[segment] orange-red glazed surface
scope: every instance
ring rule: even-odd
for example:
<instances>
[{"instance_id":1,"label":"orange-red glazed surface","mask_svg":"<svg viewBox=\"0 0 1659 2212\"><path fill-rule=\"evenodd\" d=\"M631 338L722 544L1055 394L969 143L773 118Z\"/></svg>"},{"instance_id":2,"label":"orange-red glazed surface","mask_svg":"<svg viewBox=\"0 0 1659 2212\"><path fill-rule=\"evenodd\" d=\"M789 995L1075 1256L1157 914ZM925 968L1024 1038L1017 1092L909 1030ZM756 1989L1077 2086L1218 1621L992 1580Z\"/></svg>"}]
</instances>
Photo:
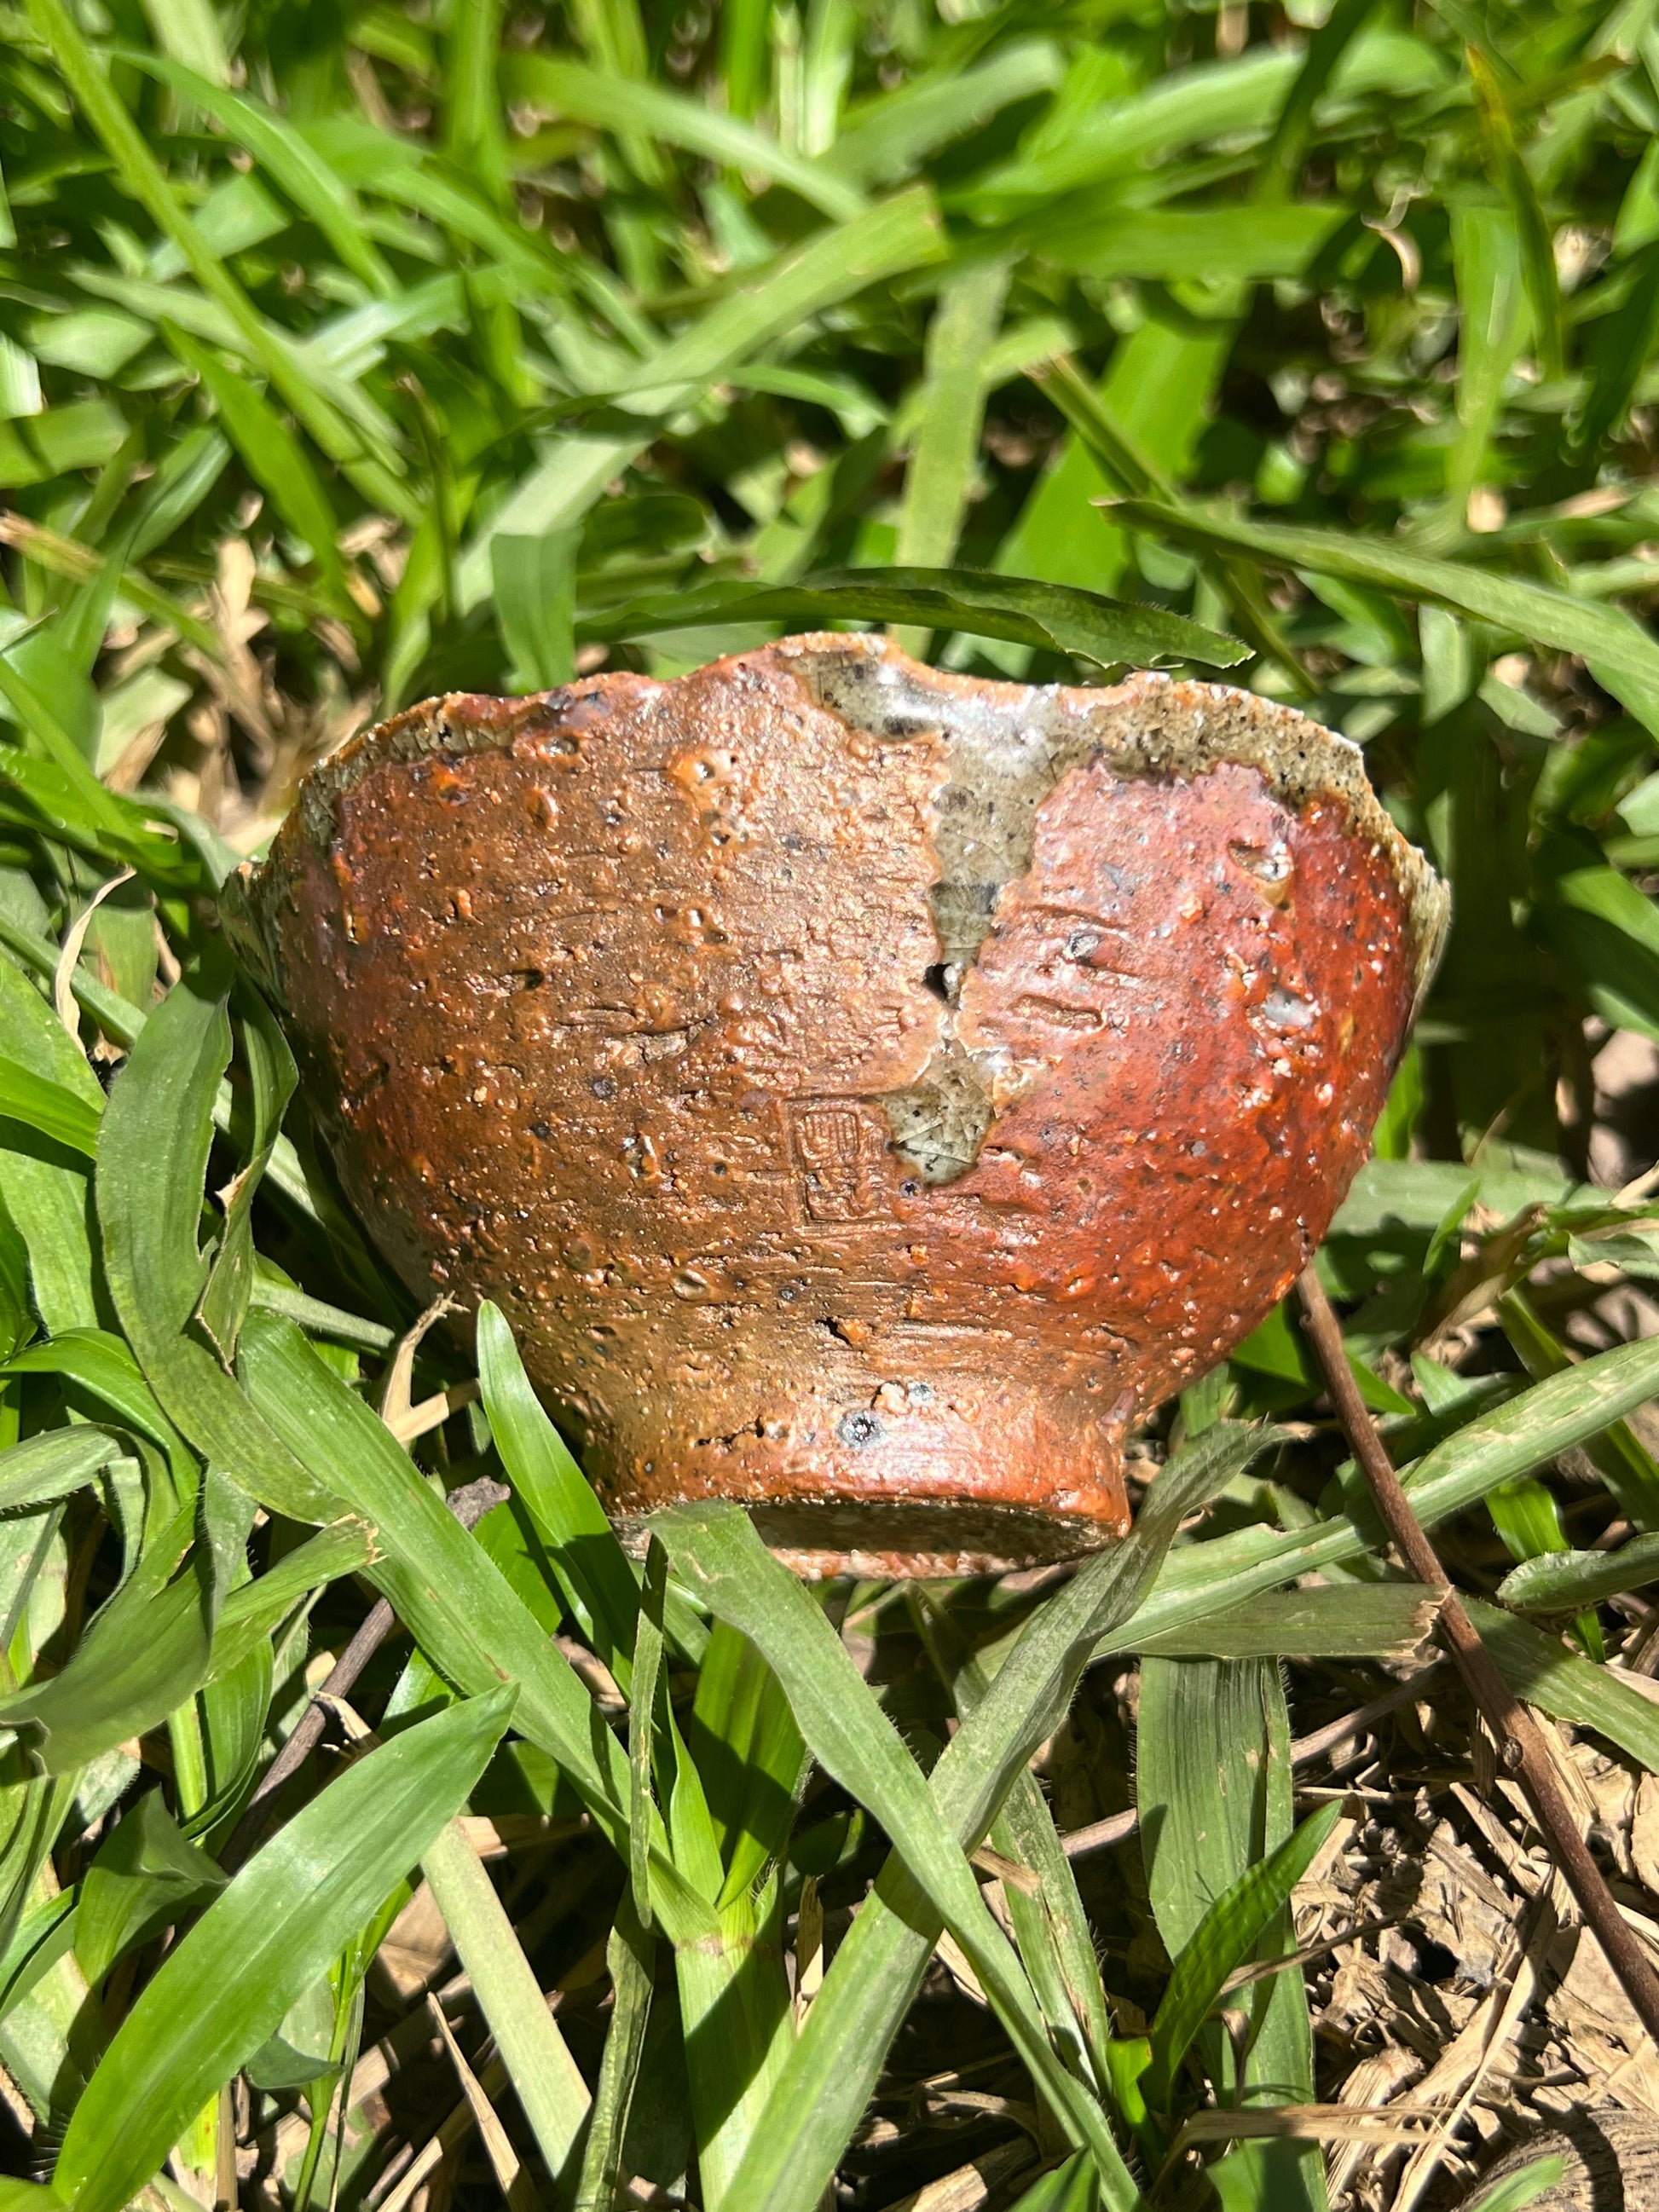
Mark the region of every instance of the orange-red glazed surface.
<instances>
[{"instance_id":1,"label":"orange-red glazed surface","mask_svg":"<svg viewBox=\"0 0 1659 2212\"><path fill-rule=\"evenodd\" d=\"M1445 920L1443 890L1375 800L1356 750L1288 709L1227 688L1140 675L1109 690L1028 689L938 675L867 636L786 640L665 684L617 673L518 702L459 696L423 704L357 741L314 774L249 890L303 1066L350 1199L413 1290L496 1299L611 1510L626 1522L684 1497L743 1499L766 1537L805 1570L947 1574L1067 1555L1126 1528L1121 1443L1130 1425L1224 1356L1285 1293L1361 1164Z\"/></svg>"}]
</instances>

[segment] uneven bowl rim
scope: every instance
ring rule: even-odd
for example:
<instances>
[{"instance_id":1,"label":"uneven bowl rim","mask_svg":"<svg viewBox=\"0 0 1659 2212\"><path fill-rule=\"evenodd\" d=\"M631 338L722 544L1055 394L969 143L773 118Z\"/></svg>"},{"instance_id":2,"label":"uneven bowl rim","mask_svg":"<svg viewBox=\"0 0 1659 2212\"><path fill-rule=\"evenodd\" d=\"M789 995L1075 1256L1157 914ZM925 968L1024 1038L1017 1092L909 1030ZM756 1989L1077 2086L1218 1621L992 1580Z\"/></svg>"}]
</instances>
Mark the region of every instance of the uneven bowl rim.
<instances>
[{"instance_id":1,"label":"uneven bowl rim","mask_svg":"<svg viewBox=\"0 0 1659 2212\"><path fill-rule=\"evenodd\" d=\"M454 692L426 699L358 733L303 777L293 809L262 863L245 863L232 883L251 899L256 915L283 876L280 843L294 823L319 853L337 833L338 802L382 763L461 757L509 745L528 719L551 705L604 709L616 694L652 693L771 657L785 665L824 655L874 659L896 684L1015 713L1036 706L1103 717L1168 702L1198 719L1184 733L1170 730L1157 714L1146 727L1100 736L1100 754L1119 775L1191 779L1224 761L1257 767L1276 797L1297 808L1319 797L1341 800L1353 830L1384 854L1401 896L1413 941L1415 1021L1444 949L1450 922L1450 893L1427 858L1401 830L1370 785L1360 746L1292 707L1236 686L1143 670L1106 686L1029 685L938 670L913 659L890 640L872 632L821 632L796 635L710 662L678 678L655 678L625 671L605 671L542 693L516 696Z\"/></svg>"}]
</instances>

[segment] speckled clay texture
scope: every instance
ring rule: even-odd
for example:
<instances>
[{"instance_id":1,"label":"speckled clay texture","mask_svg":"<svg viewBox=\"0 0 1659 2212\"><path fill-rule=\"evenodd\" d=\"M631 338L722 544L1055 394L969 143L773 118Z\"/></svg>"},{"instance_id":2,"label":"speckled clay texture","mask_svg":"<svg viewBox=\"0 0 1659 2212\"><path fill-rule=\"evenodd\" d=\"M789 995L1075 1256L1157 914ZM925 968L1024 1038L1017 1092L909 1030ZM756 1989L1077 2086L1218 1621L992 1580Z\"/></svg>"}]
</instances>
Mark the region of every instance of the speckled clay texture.
<instances>
[{"instance_id":1,"label":"speckled clay texture","mask_svg":"<svg viewBox=\"0 0 1659 2212\"><path fill-rule=\"evenodd\" d=\"M627 1523L680 1498L736 1498L802 1571L948 1574L1066 1556L1122 1533L1127 1520L1121 1447L1130 1425L1227 1353L1287 1290L1359 1166L1444 924L1444 893L1372 796L1355 749L1285 708L1225 688L1140 675L1109 690L1024 689L937 675L872 638L823 635L726 659L671 684L613 673L520 702L459 696L424 704L360 739L314 774L247 894L346 1189L381 1248L416 1291L496 1299L612 1513Z\"/></svg>"}]
</instances>

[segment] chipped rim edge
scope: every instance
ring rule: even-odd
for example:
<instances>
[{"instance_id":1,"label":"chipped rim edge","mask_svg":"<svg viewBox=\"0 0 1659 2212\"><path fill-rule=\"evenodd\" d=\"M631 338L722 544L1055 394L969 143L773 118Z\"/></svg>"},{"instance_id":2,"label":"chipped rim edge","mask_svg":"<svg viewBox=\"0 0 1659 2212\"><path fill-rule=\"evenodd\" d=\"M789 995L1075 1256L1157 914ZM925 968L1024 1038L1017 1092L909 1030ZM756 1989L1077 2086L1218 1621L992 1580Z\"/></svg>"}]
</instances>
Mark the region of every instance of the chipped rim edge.
<instances>
[{"instance_id":1,"label":"chipped rim edge","mask_svg":"<svg viewBox=\"0 0 1659 2212\"><path fill-rule=\"evenodd\" d=\"M336 831L336 805L380 763L464 757L509 744L528 718L556 701L574 708L624 691L643 696L772 653L787 664L815 654L860 655L880 660L922 692L1012 711L1037 698L1080 714L1101 714L1165 696L1191 708L1201 694L1247 726L1231 731L1192 731L1184 741L1154 731L1135 742L1103 732L1101 753L1121 775L1194 776L1224 760L1257 767L1277 797L1297 806L1319 795L1341 799L1355 830L1385 854L1405 906L1413 944L1414 1023L1445 948L1450 921L1450 889L1389 816L1366 775L1360 746L1293 708L1236 686L1143 670L1109 686L1027 685L941 671L913 659L880 634L831 631L799 634L710 662L679 678L659 679L626 671L602 672L549 691L514 697L457 692L428 698L358 733L303 777L293 811L315 849L323 849ZM265 860L238 870L241 886L257 902L280 872L274 844Z\"/></svg>"}]
</instances>

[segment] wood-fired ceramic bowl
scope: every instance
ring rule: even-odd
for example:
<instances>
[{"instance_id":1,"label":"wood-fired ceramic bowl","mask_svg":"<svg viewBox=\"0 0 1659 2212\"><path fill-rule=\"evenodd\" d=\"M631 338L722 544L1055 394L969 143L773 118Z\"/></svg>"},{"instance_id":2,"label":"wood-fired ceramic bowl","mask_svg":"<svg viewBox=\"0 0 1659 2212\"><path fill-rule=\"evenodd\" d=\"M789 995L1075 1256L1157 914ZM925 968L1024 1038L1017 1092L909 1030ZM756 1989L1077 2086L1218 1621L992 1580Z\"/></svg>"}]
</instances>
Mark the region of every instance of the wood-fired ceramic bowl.
<instances>
[{"instance_id":1,"label":"wood-fired ceramic bowl","mask_svg":"<svg viewBox=\"0 0 1659 2212\"><path fill-rule=\"evenodd\" d=\"M420 705L356 741L310 776L267 861L245 886L344 1187L382 1249L415 1291L496 1300L611 1511L625 1524L688 1496L747 1501L763 1534L805 1571L957 1573L1089 1549L1127 1526L1121 1445L1132 1423L1224 1356L1287 1290L1359 1167L1445 924L1444 891L1374 798L1355 748L1291 710L1236 690L1142 674L1111 689L1030 689L937 674L872 637L834 635L790 639L667 683L607 673L526 700L455 696Z\"/></svg>"}]
</instances>

